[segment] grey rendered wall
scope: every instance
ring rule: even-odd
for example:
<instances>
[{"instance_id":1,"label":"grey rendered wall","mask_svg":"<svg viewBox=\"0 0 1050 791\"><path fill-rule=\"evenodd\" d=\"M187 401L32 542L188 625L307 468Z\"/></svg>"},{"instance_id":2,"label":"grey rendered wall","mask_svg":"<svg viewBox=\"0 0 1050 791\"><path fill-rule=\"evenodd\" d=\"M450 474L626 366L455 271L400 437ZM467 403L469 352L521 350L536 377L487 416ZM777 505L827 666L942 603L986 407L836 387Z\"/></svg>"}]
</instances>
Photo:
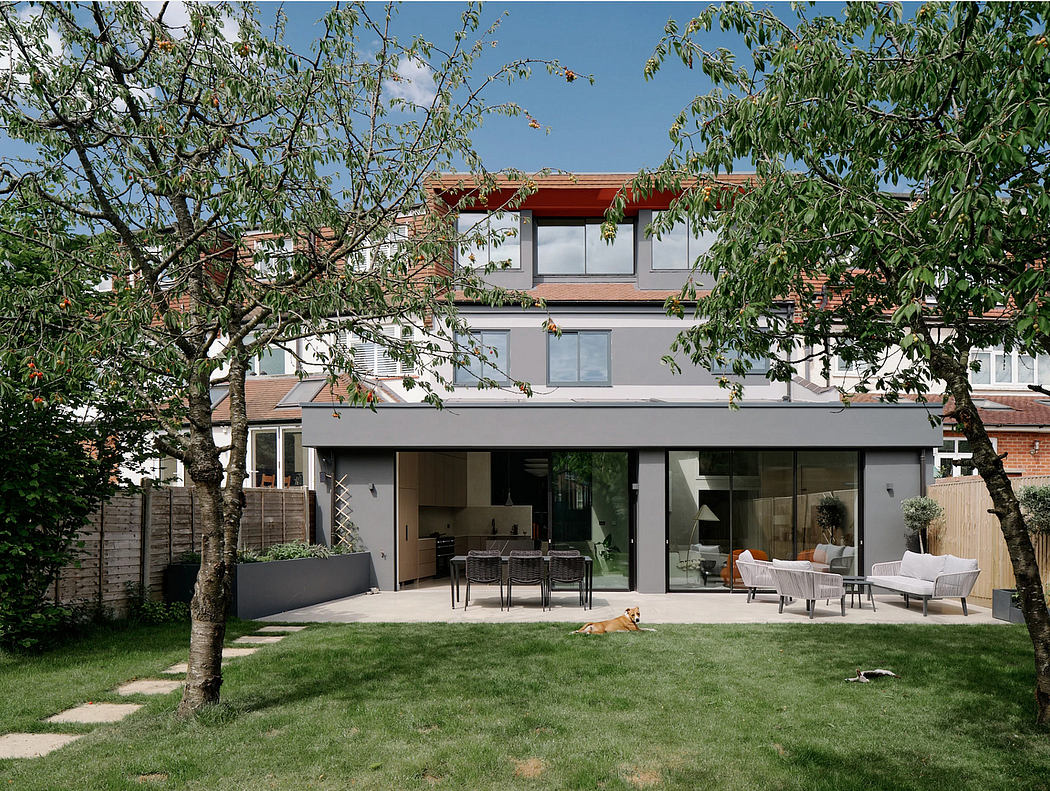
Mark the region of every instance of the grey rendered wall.
<instances>
[{"instance_id":1,"label":"grey rendered wall","mask_svg":"<svg viewBox=\"0 0 1050 791\"><path fill-rule=\"evenodd\" d=\"M492 286L514 290L527 290L532 288L534 283L534 235L531 211L520 211L519 236L521 268L501 270L489 273L484 276L484 280Z\"/></svg>"},{"instance_id":2,"label":"grey rendered wall","mask_svg":"<svg viewBox=\"0 0 1050 791\"><path fill-rule=\"evenodd\" d=\"M660 358L669 353L669 348L681 327L619 327L615 314L610 314L606 326L599 328L611 331L611 374L613 385L699 385L716 386L718 377L691 363L680 353L676 358L682 368L682 374L673 374ZM514 380L528 381L535 386L544 386L547 381L547 335L540 327L539 313L534 327L509 329L509 375ZM557 313L555 319L564 330L575 330L572 314ZM753 386L765 386L767 382L763 374L745 376L745 382Z\"/></svg>"},{"instance_id":3,"label":"grey rendered wall","mask_svg":"<svg viewBox=\"0 0 1050 791\"><path fill-rule=\"evenodd\" d=\"M639 593L664 593L666 588L666 564L667 554L665 550L666 489L665 466L665 455L663 450L646 449L638 452L638 485L636 545L636 588Z\"/></svg>"},{"instance_id":4,"label":"grey rendered wall","mask_svg":"<svg viewBox=\"0 0 1050 791\"><path fill-rule=\"evenodd\" d=\"M904 524L900 506L902 500L919 495L920 481L919 451L914 450L895 451L868 451L865 455L864 480L864 532L863 573L870 573L872 563L901 559L905 549Z\"/></svg>"},{"instance_id":5,"label":"grey rendered wall","mask_svg":"<svg viewBox=\"0 0 1050 791\"><path fill-rule=\"evenodd\" d=\"M361 539L372 558L372 585L385 590L394 590L396 581L394 534L395 507L396 501L394 454L389 451L337 452L335 459L335 476L338 481L345 475L351 495L352 519L358 527ZM331 523L329 498L320 496L322 491L327 495L328 489L319 487L318 501L326 500L326 512L318 523L327 532ZM375 494L370 489L370 483L375 485Z\"/></svg>"}]
</instances>

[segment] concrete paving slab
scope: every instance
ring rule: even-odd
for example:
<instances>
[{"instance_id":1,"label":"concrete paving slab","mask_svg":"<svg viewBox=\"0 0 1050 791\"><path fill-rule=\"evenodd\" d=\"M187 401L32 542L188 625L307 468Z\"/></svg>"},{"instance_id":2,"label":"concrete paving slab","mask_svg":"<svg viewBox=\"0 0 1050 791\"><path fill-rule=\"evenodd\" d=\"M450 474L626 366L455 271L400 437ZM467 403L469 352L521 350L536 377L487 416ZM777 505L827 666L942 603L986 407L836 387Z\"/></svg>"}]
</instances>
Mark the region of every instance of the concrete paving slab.
<instances>
[{"instance_id":1,"label":"concrete paving slab","mask_svg":"<svg viewBox=\"0 0 1050 791\"><path fill-rule=\"evenodd\" d=\"M246 656L250 655L258 651L259 647L224 647L222 651L222 657L224 660L234 658Z\"/></svg>"},{"instance_id":2,"label":"concrete paving slab","mask_svg":"<svg viewBox=\"0 0 1050 791\"><path fill-rule=\"evenodd\" d=\"M754 601L748 603L743 592L641 594L634 592L594 592L594 609L586 610L578 606L576 591L554 591L552 595L553 610L542 611L537 595L515 597L514 608L500 610L498 588L473 586L469 608L464 609L462 600L452 609L448 581L409 587L398 592L384 591L374 595L365 594L331 601L269 616L260 620L312 622L408 622L475 623L556 622L584 623L616 617L629 607L639 606L643 625L666 623L777 623L975 625L1005 623L992 618L990 607L968 600L969 616L963 616L959 600L931 600L928 617L923 617L921 606L914 603L907 609L901 596L885 593L875 595L876 611L865 598L863 607L850 607L848 598L845 618L841 616L837 601L827 605L822 601L817 603L814 619L810 620L802 602L797 601L785 606L783 615L778 613L776 593L759 593Z\"/></svg>"},{"instance_id":3,"label":"concrete paving slab","mask_svg":"<svg viewBox=\"0 0 1050 791\"><path fill-rule=\"evenodd\" d=\"M178 663L167 668L161 671L164 674L185 674L188 670L188 663L184 662L182 663Z\"/></svg>"},{"instance_id":4,"label":"concrete paving slab","mask_svg":"<svg viewBox=\"0 0 1050 791\"><path fill-rule=\"evenodd\" d=\"M306 626L278 625L272 625L263 627L258 630L261 633L288 633L301 631L306 629Z\"/></svg>"},{"instance_id":5,"label":"concrete paving slab","mask_svg":"<svg viewBox=\"0 0 1050 791\"><path fill-rule=\"evenodd\" d=\"M133 680L122 685L117 688L117 694L126 696L139 694L152 695L168 694L183 686L184 682L175 680L145 679Z\"/></svg>"},{"instance_id":6,"label":"concrete paving slab","mask_svg":"<svg viewBox=\"0 0 1050 791\"><path fill-rule=\"evenodd\" d=\"M72 708L47 718L46 722L57 723L85 723L89 724L117 722L143 707L139 704L89 703Z\"/></svg>"},{"instance_id":7,"label":"concrete paving slab","mask_svg":"<svg viewBox=\"0 0 1050 791\"><path fill-rule=\"evenodd\" d=\"M276 643L284 639L285 635L246 635L233 640L234 644L267 644Z\"/></svg>"},{"instance_id":8,"label":"concrete paving slab","mask_svg":"<svg viewBox=\"0 0 1050 791\"><path fill-rule=\"evenodd\" d=\"M0 759L34 758L43 756L80 738L82 735L47 733L9 733L0 735Z\"/></svg>"}]
</instances>

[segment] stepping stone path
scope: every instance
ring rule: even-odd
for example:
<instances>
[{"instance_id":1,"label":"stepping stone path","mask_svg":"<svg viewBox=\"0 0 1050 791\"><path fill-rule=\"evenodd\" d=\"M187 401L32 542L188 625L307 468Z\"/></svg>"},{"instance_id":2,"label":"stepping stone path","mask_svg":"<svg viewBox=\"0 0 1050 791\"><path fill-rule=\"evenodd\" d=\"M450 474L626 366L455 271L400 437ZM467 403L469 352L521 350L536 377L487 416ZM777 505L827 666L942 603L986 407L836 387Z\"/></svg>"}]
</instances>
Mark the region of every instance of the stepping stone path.
<instances>
[{"instance_id":1,"label":"stepping stone path","mask_svg":"<svg viewBox=\"0 0 1050 791\"><path fill-rule=\"evenodd\" d=\"M0 735L0 759L31 758L43 756L80 738L82 734L77 735L52 733L11 733Z\"/></svg>"},{"instance_id":2,"label":"stepping stone path","mask_svg":"<svg viewBox=\"0 0 1050 791\"><path fill-rule=\"evenodd\" d=\"M141 704L92 703L90 702L67 710L48 718L46 722L59 723L86 723L90 724L116 722L142 708Z\"/></svg>"},{"instance_id":3,"label":"stepping stone path","mask_svg":"<svg viewBox=\"0 0 1050 791\"><path fill-rule=\"evenodd\" d=\"M183 682L175 680L143 679L138 680L126 683L117 688L117 694L124 696L140 694L149 695L154 695L167 694L176 690L183 686Z\"/></svg>"},{"instance_id":4,"label":"stepping stone path","mask_svg":"<svg viewBox=\"0 0 1050 791\"><path fill-rule=\"evenodd\" d=\"M266 644L275 643L283 640L286 635L249 635L236 638L233 642L236 644Z\"/></svg>"},{"instance_id":5,"label":"stepping stone path","mask_svg":"<svg viewBox=\"0 0 1050 791\"><path fill-rule=\"evenodd\" d=\"M259 633L269 633L296 632L301 631L307 628L306 626L294 626L273 625L269 626L266 626L259 629Z\"/></svg>"},{"instance_id":6,"label":"stepping stone path","mask_svg":"<svg viewBox=\"0 0 1050 791\"><path fill-rule=\"evenodd\" d=\"M0 735L0 759L31 758L43 756L81 737L83 734L37 733L10 733ZM98 703L88 702L47 718L48 723L80 723L92 724L117 722L141 708L143 704L127 703ZM276 625L260 628L261 634L240 637L234 640L235 646L224 647L222 651L222 665L226 665L229 659L250 655L259 650L261 644L276 643L292 632L302 631L306 626L283 626ZM116 693L123 696L140 694L149 695L167 694L183 686L184 681L164 679L140 679L123 684L117 688ZM187 663L182 662L161 671L166 674L183 674L187 672Z\"/></svg>"}]
</instances>

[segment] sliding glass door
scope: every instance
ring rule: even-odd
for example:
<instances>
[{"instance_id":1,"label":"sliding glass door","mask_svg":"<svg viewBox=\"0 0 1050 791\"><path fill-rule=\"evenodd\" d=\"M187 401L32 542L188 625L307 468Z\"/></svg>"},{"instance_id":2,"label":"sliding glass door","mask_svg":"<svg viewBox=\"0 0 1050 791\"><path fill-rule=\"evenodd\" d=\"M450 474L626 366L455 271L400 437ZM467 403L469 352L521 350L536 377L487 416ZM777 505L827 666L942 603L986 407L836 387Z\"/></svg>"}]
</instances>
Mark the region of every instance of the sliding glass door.
<instances>
[{"instance_id":1,"label":"sliding glass door","mask_svg":"<svg viewBox=\"0 0 1050 791\"><path fill-rule=\"evenodd\" d=\"M551 456L551 548L559 549L574 548L594 559L594 588L608 590L629 590L632 533L628 453L621 452L555 451Z\"/></svg>"},{"instance_id":2,"label":"sliding glass door","mask_svg":"<svg viewBox=\"0 0 1050 791\"><path fill-rule=\"evenodd\" d=\"M667 460L667 577L669 590L730 590L741 585L733 560L744 549L761 559L809 559L817 569L855 574L859 552L859 452L851 451L739 450L668 451Z\"/></svg>"}]
</instances>

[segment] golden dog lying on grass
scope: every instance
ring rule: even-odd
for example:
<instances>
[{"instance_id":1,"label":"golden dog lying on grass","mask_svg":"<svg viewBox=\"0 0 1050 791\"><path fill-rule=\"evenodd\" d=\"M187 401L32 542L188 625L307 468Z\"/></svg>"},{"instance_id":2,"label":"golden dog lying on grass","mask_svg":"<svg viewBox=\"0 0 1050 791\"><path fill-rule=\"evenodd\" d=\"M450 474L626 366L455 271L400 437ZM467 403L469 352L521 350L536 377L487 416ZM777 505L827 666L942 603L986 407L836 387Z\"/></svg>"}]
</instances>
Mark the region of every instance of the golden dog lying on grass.
<instances>
[{"instance_id":1,"label":"golden dog lying on grass","mask_svg":"<svg viewBox=\"0 0 1050 791\"><path fill-rule=\"evenodd\" d=\"M644 628L637 625L640 620L640 611L638 607L633 607L625 610L623 614L610 620L588 623L571 633L590 634L602 634L623 631L655 631L654 629Z\"/></svg>"}]
</instances>

